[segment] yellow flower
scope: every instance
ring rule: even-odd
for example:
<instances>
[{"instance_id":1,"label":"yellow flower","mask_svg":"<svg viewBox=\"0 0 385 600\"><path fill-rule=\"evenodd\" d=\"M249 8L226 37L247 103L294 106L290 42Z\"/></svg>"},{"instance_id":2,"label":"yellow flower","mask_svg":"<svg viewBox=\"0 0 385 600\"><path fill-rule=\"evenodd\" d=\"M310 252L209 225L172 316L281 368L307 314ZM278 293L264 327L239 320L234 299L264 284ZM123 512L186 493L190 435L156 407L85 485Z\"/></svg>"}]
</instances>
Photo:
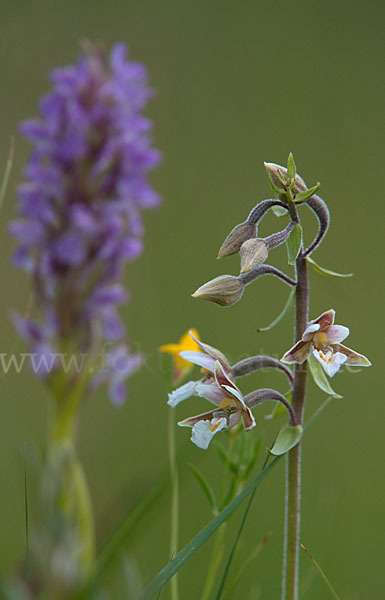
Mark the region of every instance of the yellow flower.
<instances>
[{"instance_id":1,"label":"yellow flower","mask_svg":"<svg viewBox=\"0 0 385 600\"><path fill-rule=\"evenodd\" d=\"M188 351L201 352L200 348L197 342L191 337L189 332L186 332L180 339L178 343L162 345L159 349L159 352L171 354L173 358L173 362L174 366L173 371L173 378L174 384L184 378L193 367L194 365L181 357L179 354L183 351ZM189 329L196 339L200 339L197 330L193 329Z\"/></svg>"}]
</instances>

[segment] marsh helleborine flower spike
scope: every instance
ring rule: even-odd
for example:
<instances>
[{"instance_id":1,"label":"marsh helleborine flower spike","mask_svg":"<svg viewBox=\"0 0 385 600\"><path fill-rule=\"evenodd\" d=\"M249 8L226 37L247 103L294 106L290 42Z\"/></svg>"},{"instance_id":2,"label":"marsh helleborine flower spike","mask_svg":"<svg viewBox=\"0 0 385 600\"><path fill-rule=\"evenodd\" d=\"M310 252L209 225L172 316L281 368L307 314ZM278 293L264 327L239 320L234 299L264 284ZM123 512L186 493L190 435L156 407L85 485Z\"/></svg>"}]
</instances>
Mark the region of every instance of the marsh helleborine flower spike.
<instances>
[{"instance_id":1,"label":"marsh helleborine flower spike","mask_svg":"<svg viewBox=\"0 0 385 600\"><path fill-rule=\"evenodd\" d=\"M227 359L221 351L198 340L191 331L190 336L196 341L202 351L198 352L192 351L181 351L181 358L201 367L205 374L199 381L191 381L178 388L169 394L168 404L174 407L182 401L194 395L202 397L213 403L217 408L213 410L184 420L178 425L192 428L192 442L201 448L207 449L212 437L222 429L227 429L235 425L242 418L246 429L254 428L255 422L250 410L246 405L243 396L233 381L231 375L231 368Z\"/></svg>"},{"instance_id":2,"label":"marsh helleborine flower spike","mask_svg":"<svg viewBox=\"0 0 385 600\"><path fill-rule=\"evenodd\" d=\"M74 65L54 70L51 74L53 89L40 102L40 118L26 121L21 126L22 134L32 142L33 150L24 172L26 182L18 188L20 219L10 224L10 230L20 243L13 258L16 264L31 274L37 316L35 320L15 317L18 330L35 352L51 356L64 347L86 354L100 350L104 341L113 342L124 337L125 331L117 313L117 306L128 299L121 283L123 266L142 252L142 229L141 209L155 207L160 199L148 183L147 172L159 163L160 153L151 147L151 122L140 114L152 93L147 84L147 72L143 64L127 61L125 45L117 44L112 50L109 59L94 46L89 46ZM111 360L108 367L112 380L120 383L110 388L113 401L120 402L125 398L120 370L118 379ZM126 349L127 375L137 368L140 361ZM102 380L98 373L94 383Z\"/></svg>"},{"instance_id":3,"label":"marsh helleborine flower spike","mask_svg":"<svg viewBox=\"0 0 385 600\"><path fill-rule=\"evenodd\" d=\"M162 353L167 353L172 355L174 364L173 373L173 382L176 383L183 379L191 370L193 368L193 364L180 356L180 353L184 351L199 351L200 347L198 343L199 339L199 335L196 329L190 329L190 331L184 334L180 339L178 343L162 345L158 350Z\"/></svg>"},{"instance_id":4,"label":"marsh helleborine flower spike","mask_svg":"<svg viewBox=\"0 0 385 600\"><path fill-rule=\"evenodd\" d=\"M310 322L303 334L302 339L286 352L281 361L285 363L303 363L311 353L321 364L327 375L333 377L343 364L354 366L366 367L371 365L370 361L364 356L341 344L341 343L349 334L349 330L346 326L334 325L335 310L331 309L321 315L316 319Z\"/></svg>"}]
</instances>

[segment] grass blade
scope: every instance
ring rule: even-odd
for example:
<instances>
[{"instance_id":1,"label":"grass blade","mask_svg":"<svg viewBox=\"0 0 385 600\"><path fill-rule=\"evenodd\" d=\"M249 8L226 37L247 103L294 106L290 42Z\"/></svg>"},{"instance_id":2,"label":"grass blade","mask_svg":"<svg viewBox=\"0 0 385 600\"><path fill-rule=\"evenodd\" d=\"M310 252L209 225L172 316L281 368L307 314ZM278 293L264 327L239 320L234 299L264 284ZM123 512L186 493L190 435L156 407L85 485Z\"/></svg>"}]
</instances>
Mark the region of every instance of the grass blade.
<instances>
[{"instance_id":1,"label":"grass blade","mask_svg":"<svg viewBox=\"0 0 385 600\"><path fill-rule=\"evenodd\" d=\"M168 582L170 578L186 564L211 536L217 530L219 526L227 520L230 516L242 503L258 486L265 477L274 467L282 457L276 457L242 492L231 501L229 505L225 508L211 521L179 552L177 556L162 569L149 585L142 596L142 600L148 600L155 597L159 590Z\"/></svg>"},{"instance_id":2,"label":"grass blade","mask_svg":"<svg viewBox=\"0 0 385 600\"><path fill-rule=\"evenodd\" d=\"M323 579L328 587L332 595L335 600L341 600L331 583L322 569L317 561L307 548L301 543L300 542L300 547L301 547L317 569Z\"/></svg>"}]
</instances>

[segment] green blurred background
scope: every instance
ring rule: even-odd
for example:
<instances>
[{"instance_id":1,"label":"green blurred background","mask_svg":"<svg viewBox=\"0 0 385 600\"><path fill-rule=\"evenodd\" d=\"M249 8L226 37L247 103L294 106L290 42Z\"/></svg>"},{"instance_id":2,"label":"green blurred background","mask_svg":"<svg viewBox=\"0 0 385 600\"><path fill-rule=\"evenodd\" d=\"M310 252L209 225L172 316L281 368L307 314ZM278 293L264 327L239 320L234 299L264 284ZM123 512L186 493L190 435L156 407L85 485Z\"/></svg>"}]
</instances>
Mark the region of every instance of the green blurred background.
<instances>
[{"instance_id":1,"label":"green blurred background","mask_svg":"<svg viewBox=\"0 0 385 600\"><path fill-rule=\"evenodd\" d=\"M356 276L345 280L328 279L311 272L311 317L334 306L338 321L352 328L347 344L369 356L375 366L359 373L337 375L332 384L345 398L333 401L304 439L302 541L317 558L343 600L379 600L385 597L383 564L385 506L383 368L383 242L384 80L384 3L379 1L207 2L72 0L2 0L0 11L0 165L6 165L10 134L16 134L16 158L1 220L0 251L1 294L0 313L0 352L11 352L17 339L9 319L10 307L25 308L28 294L28 278L9 265L12 244L5 227L15 211L15 190L29 147L17 134L19 120L36 114L37 98L48 89L47 74L52 67L72 62L82 38L104 40L109 46L119 39L129 43L132 58L147 63L157 94L148 111L155 124L155 145L164 152L164 162L151 179L165 200L159 210L146 213L146 247L143 256L126 270L126 281L133 300L123 311L130 337L148 357L146 367L130 381L130 393L124 408L113 408L102 391L83 406L78 433L79 451L84 461L95 506L99 541L102 545L143 491L167 471L167 429L168 411L157 346L175 341L190 327L197 327L203 339L225 351L233 361L245 355L264 352L279 356L292 344L292 325L289 317L270 333L256 332L276 316L286 300L287 290L280 281L266 277L249 288L240 304L228 309L191 299L190 294L202 283L221 273L238 273L238 257L216 261L217 249L232 226L243 220L256 202L270 196L262 161L284 162L293 150L299 171L309 184L321 181L321 194L329 204L333 220L326 241L313 257L324 265ZM44 448L50 421L50 404L42 384L27 372L7 375L1 383L0 422L0 571L13 569L24 549L24 503L22 453L30 460ZM241 581L235 598L279 598L283 517L284 461L260 487L238 554L238 566L270 530L273 536ZM181 489L181 545L186 543L209 519L209 508L187 464L197 464L219 490L224 474L215 452L199 450L188 441L188 431L178 428L177 439ZM143 580L148 581L168 560L169 495L168 491L135 530L127 546L127 553L137 561ZM211 543L180 572L181 599L199 599ZM305 555L300 558L305 599L325 600L330 594ZM285 390L283 379L270 373L246 380L241 388L246 392L261 384ZM265 409L256 414L259 429L265 431L265 445L270 444L279 423L264 422ZM309 390L308 415L323 401L324 395L311 384ZM176 409L179 419L204 408L206 404L192 401ZM259 231L263 236L281 227L284 222L270 214ZM286 269L284 248L270 254L271 263ZM308 240L317 231L313 215L305 215ZM118 575L111 574L116 598L121 598ZM234 517L229 540L241 514Z\"/></svg>"}]
</instances>

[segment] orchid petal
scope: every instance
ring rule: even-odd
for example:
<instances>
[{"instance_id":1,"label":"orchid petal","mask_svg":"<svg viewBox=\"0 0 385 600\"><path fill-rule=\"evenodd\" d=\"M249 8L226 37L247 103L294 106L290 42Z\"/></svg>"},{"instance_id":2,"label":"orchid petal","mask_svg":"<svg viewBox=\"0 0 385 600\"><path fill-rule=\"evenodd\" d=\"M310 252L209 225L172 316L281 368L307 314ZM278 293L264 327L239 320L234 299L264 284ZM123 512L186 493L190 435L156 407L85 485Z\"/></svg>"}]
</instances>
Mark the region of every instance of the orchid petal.
<instances>
[{"instance_id":1,"label":"orchid petal","mask_svg":"<svg viewBox=\"0 0 385 600\"><path fill-rule=\"evenodd\" d=\"M178 421L178 425L182 427L192 427L200 421L208 420L210 421L214 418L219 418L224 417L223 411L216 409L209 411L195 416L189 417L179 422Z\"/></svg>"},{"instance_id":2,"label":"orchid petal","mask_svg":"<svg viewBox=\"0 0 385 600\"><path fill-rule=\"evenodd\" d=\"M199 421L193 428L191 437L191 441L198 447L202 449L207 449L214 435L223 429L227 427L227 422L226 418L222 417L223 418L215 418L210 421L207 420L203 421Z\"/></svg>"},{"instance_id":3,"label":"orchid petal","mask_svg":"<svg viewBox=\"0 0 385 600\"><path fill-rule=\"evenodd\" d=\"M181 402L186 399L196 394L196 387L201 382L197 381L190 381L177 388L168 394L168 400L167 404L173 407L177 406Z\"/></svg>"},{"instance_id":4,"label":"orchid petal","mask_svg":"<svg viewBox=\"0 0 385 600\"><path fill-rule=\"evenodd\" d=\"M335 313L335 309L331 309L323 313L317 318L310 323L319 324L320 326L320 330L324 330L328 327L332 326L334 323Z\"/></svg>"},{"instance_id":5,"label":"orchid petal","mask_svg":"<svg viewBox=\"0 0 385 600\"><path fill-rule=\"evenodd\" d=\"M320 329L320 325L318 324L313 323L308 325L308 326L305 330L302 336L302 341L307 342L305 341L309 341L313 338L313 334Z\"/></svg>"},{"instance_id":6,"label":"orchid petal","mask_svg":"<svg viewBox=\"0 0 385 600\"><path fill-rule=\"evenodd\" d=\"M233 397L240 402L243 407L246 407L246 405L242 394L239 389L234 386L222 385L221 388L223 388L228 392L227 397L230 393L231 397Z\"/></svg>"},{"instance_id":7,"label":"orchid petal","mask_svg":"<svg viewBox=\"0 0 385 600\"><path fill-rule=\"evenodd\" d=\"M225 355L219 350L201 341L194 335L193 330L190 330L189 333L192 339L198 344L202 351L206 353L211 357L220 362L226 369L226 370L230 371L231 369L230 365Z\"/></svg>"},{"instance_id":8,"label":"orchid petal","mask_svg":"<svg viewBox=\"0 0 385 600\"><path fill-rule=\"evenodd\" d=\"M341 344L335 344L334 347L335 350L342 353L347 356L346 364L352 366L357 366L366 367L371 366L371 362L364 356L345 346Z\"/></svg>"},{"instance_id":9,"label":"orchid petal","mask_svg":"<svg viewBox=\"0 0 385 600\"><path fill-rule=\"evenodd\" d=\"M311 347L310 342L306 342L301 340L295 344L292 348L288 350L280 360L284 363L290 364L291 363L302 363L306 360L310 353Z\"/></svg>"},{"instance_id":10,"label":"orchid petal","mask_svg":"<svg viewBox=\"0 0 385 600\"><path fill-rule=\"evenodd\" d=\"M236 388L235 384L228 375L224 369L224 368L218 359L215 363L215 368L214 373L217 384L219 386L225 385Z\"/></svg>"},{"instance_id":11,"label":"orchid petal","mask_svg":"<svg viewBox=\"0 0 385 600\"><path fill-rule=\"evenodd\" d=\"M322 366L324 370L329 377L333 377L338 371L342 365L346 362L347 358L343 353L339 352L333 352L329 351L325 352L319 351L313 347L312 353L317 360Z\"/></svg>"},{"instance_id":12,"label":"orchid petal","mask_svg":"<svg viewBox=\"0 0 385 600\"><path fill-rule=\"evenodd\" d=\"M255 420L253 416L253 415L248 407L244 407L246 408L242 411L242 418L244 425L245 430L247 431L253 428L256 424Z\"/></svg>"},{"instance_id":13,"label":"orchid petal","mask_svg":"<svg viewBox=\"0 0 385 600\"><path fill-rule=\"evenodd\" d=\"M187 361L202 367L203 368L212 372L214 372L215 368L215 359L211 357L206 354L200 352L190 351L183 351L179 353L180 357Z\"/></svg>"},{"instance_id":14,"label":"orchid petal","mask_svg":"<svg viewBox=\"0 0 385 600\"><path fill-rule=\"evenodd\" d=\"M349 328L341 325L333 325L327 329L326 334L330 343L333 344L341 342L348 336L350 332Z\"/></svg>"},{"instance_id":15,"label":"orchid petal","mask_svg":"<svg viewBox=\"0 0 385 600\"><path fill-rule=\"evenodd\" d=\"M206 399L212 402L218 406L227 396L222 389L218 387L214 384L205 384L201 383L196 386L196 393L197 395Z\"/></svg>"}]
</instances>

